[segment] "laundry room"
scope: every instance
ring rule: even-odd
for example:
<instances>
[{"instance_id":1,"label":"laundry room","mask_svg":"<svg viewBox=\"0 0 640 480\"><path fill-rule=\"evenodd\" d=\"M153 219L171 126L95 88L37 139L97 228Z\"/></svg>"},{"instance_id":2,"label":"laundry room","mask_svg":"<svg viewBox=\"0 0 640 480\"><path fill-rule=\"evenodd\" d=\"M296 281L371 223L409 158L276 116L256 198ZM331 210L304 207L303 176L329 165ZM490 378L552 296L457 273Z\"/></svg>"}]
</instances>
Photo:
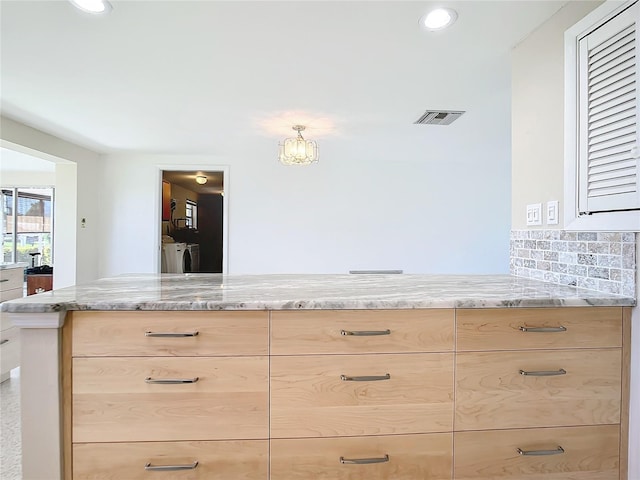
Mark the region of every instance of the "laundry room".
<instances>
[{"instance_id":1,"label":"laundry room","mask_svg":"<svg viewBox=\"0 0 640 480\"><path fill-rule=\"evenodd\" d=\"M212 171L176 171L164 170L162 174L161 243L161 273L223 273L223 256L224 172Z\"/></svg>"}]
</instances>

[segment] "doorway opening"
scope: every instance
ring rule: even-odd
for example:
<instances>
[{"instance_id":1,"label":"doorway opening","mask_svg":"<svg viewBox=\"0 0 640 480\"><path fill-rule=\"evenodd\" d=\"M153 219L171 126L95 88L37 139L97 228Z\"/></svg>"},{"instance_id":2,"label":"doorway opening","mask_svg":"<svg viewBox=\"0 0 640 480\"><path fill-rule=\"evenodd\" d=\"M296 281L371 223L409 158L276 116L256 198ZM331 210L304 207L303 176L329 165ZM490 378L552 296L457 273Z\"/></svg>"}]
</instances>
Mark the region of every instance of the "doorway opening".
<instances>
[{"instance_id":1,"label":"doorway opening","mask_svg":"<svg viewBox=\"0 0 640 480\"><path fill-rule=\"evenodd\" d=\"M227 179L227 169L209 168L205 170L184 170L184 165L182 170L162 169L161 173L160 238L160 273L226 273L227 221L225 190Z\"/></svg>"}]
</instances>

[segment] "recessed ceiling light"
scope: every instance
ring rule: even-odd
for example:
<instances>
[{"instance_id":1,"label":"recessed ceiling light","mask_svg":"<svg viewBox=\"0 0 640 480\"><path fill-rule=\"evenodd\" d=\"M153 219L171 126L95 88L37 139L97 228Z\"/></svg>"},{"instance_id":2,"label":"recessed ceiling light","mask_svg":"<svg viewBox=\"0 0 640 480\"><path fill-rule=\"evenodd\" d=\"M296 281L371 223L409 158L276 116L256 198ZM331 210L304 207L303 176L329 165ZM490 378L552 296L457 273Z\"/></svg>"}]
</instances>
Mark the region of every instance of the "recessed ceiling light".
<instances>
[{"instance_id":1,"label":"recessed ceiling light","mask_svg":"<svg viewBox=\"0 0 640 480\"><path fill-rule=\"evenodd\" d=\"M457 18L457 14L455 10L447 8L437 8L420 18L420 24L428 30L441 30L453 24Z\"/></svg>"},{"instance_id":2,"label":"recessed ceiling light","mask_svg":"<svg viewBox=\"0 0 640 480\"><path fill-rule=\"evenodd\" d=\"M108 13L112 8L111 4L106 0L69 0L75 7L87 13L96 14L101 14Z\"/></svg>"}]
</instances>

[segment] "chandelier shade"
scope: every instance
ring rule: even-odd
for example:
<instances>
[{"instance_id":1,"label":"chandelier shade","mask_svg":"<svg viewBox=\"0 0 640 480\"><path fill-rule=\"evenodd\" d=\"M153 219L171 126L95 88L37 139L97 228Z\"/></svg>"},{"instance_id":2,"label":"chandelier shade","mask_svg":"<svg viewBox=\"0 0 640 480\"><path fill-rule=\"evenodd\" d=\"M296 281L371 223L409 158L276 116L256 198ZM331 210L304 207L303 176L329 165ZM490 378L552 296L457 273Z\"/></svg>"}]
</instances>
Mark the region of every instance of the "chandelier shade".
<instances>
[{"instance_id":1,"label":"chandelier shade","mask_svg":"<svg viewBox=\"0 0 640 480\"><path fill-rule=\"evenodd\" d=\"M312 163L318 162L319 156L319 150L317 142L304 139L301 133L306 127L302 125L295 125L291 128L299 133L296 137L285 139L279 146L279 159L282 164L289 165L308 165Z\"/></svg>"}]
</instances>

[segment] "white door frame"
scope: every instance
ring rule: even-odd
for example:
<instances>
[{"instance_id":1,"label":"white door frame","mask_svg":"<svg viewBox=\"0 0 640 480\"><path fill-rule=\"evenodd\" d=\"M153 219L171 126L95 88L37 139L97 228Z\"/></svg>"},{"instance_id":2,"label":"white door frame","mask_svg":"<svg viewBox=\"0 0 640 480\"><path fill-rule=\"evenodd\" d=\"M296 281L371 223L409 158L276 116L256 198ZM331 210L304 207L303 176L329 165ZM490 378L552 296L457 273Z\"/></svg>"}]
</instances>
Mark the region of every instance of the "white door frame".
<instances>
[{"instance_id":1,"label":"white door frame","mask_svg":"<svg viewBox=\"0 0 640 480\"><path fill-rule=\"evenodd\" d=\"M158 227L155 248L157 249L156 270L157 274L161 272L162 228L161 216L162 208L162 171L214 171L223 173L223 185L224 189L223 202L223 236L222 259L222 274L228 274L228 247L229 189L229 165L194 164L157 164L156 185L155 212Z\"/></svg>"}]
</instances>

